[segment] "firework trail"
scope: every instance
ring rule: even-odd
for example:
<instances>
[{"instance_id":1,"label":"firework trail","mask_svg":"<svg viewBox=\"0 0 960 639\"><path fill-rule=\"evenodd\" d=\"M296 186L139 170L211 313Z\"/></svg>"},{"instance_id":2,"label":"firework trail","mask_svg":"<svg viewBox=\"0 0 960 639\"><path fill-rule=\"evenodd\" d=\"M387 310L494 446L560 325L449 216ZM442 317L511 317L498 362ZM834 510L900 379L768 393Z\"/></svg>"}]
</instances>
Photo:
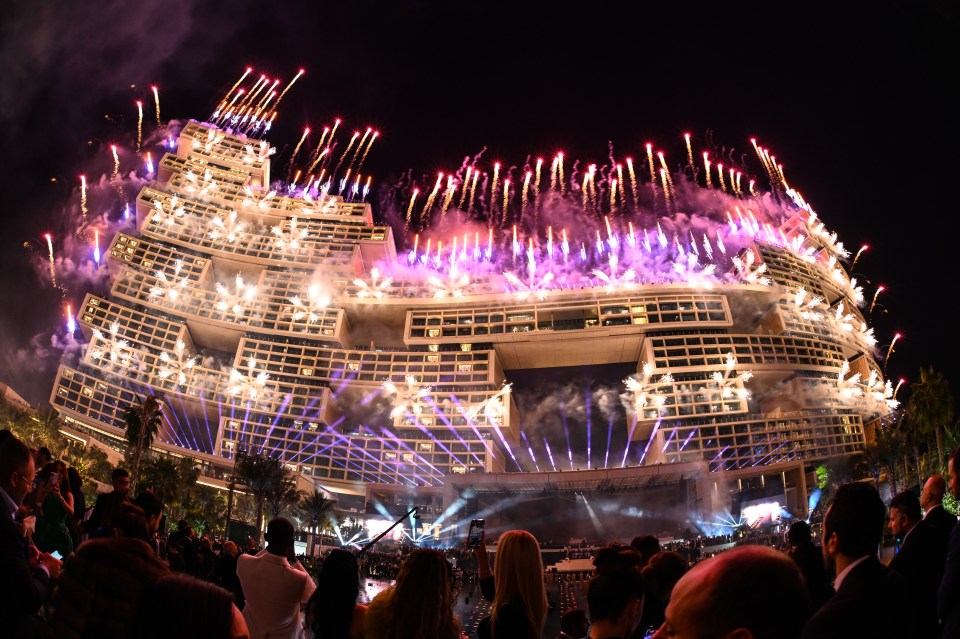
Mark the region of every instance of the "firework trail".
<instances>
[{"instance_id":1,"label":"firework trail","mask_svg":"<svg viewBox=\"0 0 960 639\"><path fill-rule=\"evenodd\" d=\"M155 105L155 110L156 124L158 127L162 127L160 111L160 104L158 91L158 87L154 85L151 89L153 93Z\"/></svg>"},{"instance_id":2,"label":"firework trail","mask_svg":"<svg viewBox=\"0 0 960 639\"><path fill-rule=\"evenodd\" d=\"M471 172L472 168L468 166L466 170L466 173L463 181L460 198L458 204L458 209L463 210L463 206L469 189L470 179Z\"/></svg>"},{"instance_id":3,"label":"firework trail","mask_svg":"<svg viewBox=\"0 0 960 639\"><path fill-rule=\"evenodd\" d=\"M368 126L356 147L352 156L348 164L348 169L352 168L360 152L364 147L365 144L368 137L372 131L371 127Z\"/></svg>"},{"instance_id":4,"label":"firework trail","mask_svg":"<svg viewBox=\"0 0 960 639\"><path fill-rule=\"evenodd\" d=\"M85 175L80 175L81 185L81 198L80 202L81 212L81 228L85 228L88 224L87 193L87 185Z\"/></svg>"},{"instance_id":5,"label":"firework trail","mask_svg":"<svg viewBox=\"0 0 960 639\"><path fill-rule=\"evenodd\" d=\"M564 155L561 151L557 156L558 175L559 187L559 192L562 197L565 193L565 183L563 163Z\"/></svg>"},{"instance_id":6,"label":"firework trail","mask_svg":"<svg viewBox=\"0 0 960 639\"><path fill-rule=\"evenodd\" d=\"M718 162L717 166L719 183L723 192L726 193L727 189L724 181L723 168L723 164Z\"/></svg>"},{"instance_id":7,"label":"firework trail","mask_svg":"<svg viewBox=\"0 0 960 639\"><path fill-rule=\"evenodd\" d=\"M638 186L632 158L628 157L626 160L628 169L628 173L630 177L631 189L635 212L639 210Z\"/></svg>"},{"instance_id":8,"label":"firework trail","mask_svg":"<svg viewBox=\"0 0 960 639\"><path fill-rule=\"evenodd\" d=\"M501 221L501 226L506 224L508 209L509 191L510 183L510 179L505 179L504 183L503 192L502 216Z\"/></svg>"},{"instance_id":9,"label":"firework trail","mask_svg":"<svg viewBox=\"0 0 960 639\"><path fill-rule=\"evenodd\" d=\"M440 172L434 187L427 199L421 212L419 220L421 225L427 220L427 213L431 208L441 185L444 173Z\"/></svg>"},{"instance_id":10,"label":"firework trail","mask_svg":"<svg viewBox=\"0 0 960 639\"><path fill-rule=\"evenodd\" d=\"M356 132L355 131L342 155L340 157L334 169L331 173L331 177L334 177L338 171L347 155L350 151L354 143L360 136L359 132Z\"/></svg>"},{"instance_id":11,"label":"firework trail","mask_svg":"<svg viewBox=\"0 0 960 639\"><path fill-rule=\"evenodd\" d=\"M419 189L415 188L413 191L408 208L407 207L405 227L408 229L410 224L415 201L419 193Z\"/></svg>"},{"instance_id":12,"label":"firework trail","mask_svg":"<svg viewBox=\"0 0 960 639\"><path fill-rule=\"evenodd\" d=\"M310 127L305 127L304 131L291 156L290 164L292 165L300 149L310 132Z\"/></svg>"},{"instance_id":13,"label":"firework trail","mask_svg":"<svg viewBox=\"0 0 960 639\"><path fill-rule=\"evenodd\" d=\"M138 111L137 129L137 133L136 152L138 156L141 154L142 136L143 107L142 101L137 100L136 103Z\"/></svg>"},{"instance_id":14,"label":"firework trail","mask_svg":"<svg viewBox=\"0 0 960 639\"><path fill-rule=\"evenodd\" d=\"M868 316L872 314L873 311L876 304L877 298L881 292L885 291L885 287L881 285L877 289L872 299L868 312Z\"/></svg>"},{"instance_id":15,"label":"firework trail","mask_svg":"<svg viewBox=\"0 0 960 639\"><path fill-rule=\"evenodd\" d=\"M528 170L525 175L522 188L521 195L521 202L520 219L522 220L524 211L526 207L528 198L528 194L531 180L533 172Z\"/></svg>"},{"instance_id":16,"label":"firework trail","mask_svg":"<svg viewBox=\"0 0 960 639\"><path fill-rule=\"evenodd\" d=\"M374 131L367 146L360 159L357 169L359 172L367 156L375 141L379 135L379 131Z\"/></svg>"},{"instance_id":17,"label":"firework trail","mask_svg":"<svg viewBox=\"0 0 960 639\"><path fill-rule=\"evenodd\" d=\"M887 365L889 361L890 357L894 351L894 347L897 342L902 336L900 333L896 333L888 348L888 349L884 358L883 374L885 378L887 373L886 374Z\"/></svg>"},{"instance_id":18,"label":"firework trail","mask_svg":"<svg viewBox=\"0 0 960 639\"><path fill-rule=\"evenodd\" d=\"M274 107L274 112L279 106L280 102L285 95L299 78L305 73L305 70L301 68L296 75L283 90L280 94Z\"/></svg>"},{"instance_id":19,"label":"firework trail","mask_svg":"<svg viewBox=\"0 0 960 639\"><path fill-rule=\"evenodd\" d=\"M247 76L253 71L252 67L247 67L245 71L229 90L225 93L223 98L212 115L210 119L216 122L229 108L236 100L238 96L236 94L228 105L227 100L230 96L239 86ZM243 94L243 89L240 89L239 94Z\"/></svg>"},{"instance_id":20,"label":"firework trail","mask_svg":"<svg viewBox=\"0 0 960 639\"><path fill-rule=\"evenodd\" d=\"M692 149L691 144L691 137L690 133L684 133L684 137L687 151L688 155L688 165L691 169L695 168Z\"/></svg>"},{"instance_id":21,"label":"firework trail","mask_svg":"<svg viewBox=\"0 0 960 639\"><path fill-rule=\"evenodd\" d=\"M468 201L468 207L467 212L473 209L475 195L479 173L478 169L474 169L474 173L471 185L470 193Z\"/></svg>"},{"instance_id":22,"label":"firework trail","mask_svg":"<svg viewBox=\"0 0 960 639\"><path fill-rule=\"evenodd\" d=\"M855 268L857 263L862 253L869 249L869 245L864 244L857 252L852 262L850 269L851 273Z\"/></svg>"},{"instance_id":23,"label":"firework trail","mask_svg":"<svg viewBox=\"0 0 960 639\"><path fill-rule=\"evenodd\" d=\"M48 233L44 235L47 243L49 263L50 267L50 273L52 285L54 289L58 288L56 280L55 266L54 251L53 252L52 238L51 234Z\"/></svg>"}]
</instances>

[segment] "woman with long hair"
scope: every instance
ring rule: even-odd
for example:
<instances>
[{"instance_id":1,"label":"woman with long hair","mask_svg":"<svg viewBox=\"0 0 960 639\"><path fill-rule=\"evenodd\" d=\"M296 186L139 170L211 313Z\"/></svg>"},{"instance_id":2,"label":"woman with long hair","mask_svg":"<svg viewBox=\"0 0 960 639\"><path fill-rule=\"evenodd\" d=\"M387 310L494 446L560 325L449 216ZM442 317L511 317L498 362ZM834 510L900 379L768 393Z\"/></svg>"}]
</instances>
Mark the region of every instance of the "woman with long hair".
<instances>
[{"instance_id":1,"label":"woman with long hair","mask_svg":"<svg viewBox=\"0 0 960 639\"><path fill-rule=\"evenodd\" d=\"M491 615L482 620L477 630L479 639L540 639L543 630L548 606L544 581L544 571L539 544L531 533L521 530L512 530L501 535L498 542L493 574L494 590Z\"/></svg>"},{"instance_id":2,"label":"woman with long hair","mask_svg":"<svg viewBox=\"0 0 960 639\"><path fill-rule=\"evenodd\" d=\"M316 579L317 587L307 605L307 617L314 639L362 639L364 635L364 620L367 606L357 603L360 587L358 564L356 557L353 553L335 548L324 560Z\"/></svg>"},{"instance_id":3,"label":"woman with long hair","mask_svg":"<svg viewBox=\"0 0 960 639\"><path fill-rule=\"evenodd\" d=\"M74 500L65 463L61 461L55 461L46 465L38 475L41 481L38 496L43 497L37 501L42 504L43 516L39 520L33 539L37 548L44 552L58 551L63 558L74 550L74 544L66 522L74 513Z\"/></svg>"},{"instance_id":4,"label":"woman with long hair","mask_svg":"<svg viewBox=\"0 0 960 639\"><path fill-rule=\"evenodd\" d=\"M412 552L401 564L395 586L382 592L368 607L365 639L460 639L462 634L459 624L453 614L453 607L456 593L452 567L442 553L427 549L419 549Z\"/></svg>"}]
</instances>

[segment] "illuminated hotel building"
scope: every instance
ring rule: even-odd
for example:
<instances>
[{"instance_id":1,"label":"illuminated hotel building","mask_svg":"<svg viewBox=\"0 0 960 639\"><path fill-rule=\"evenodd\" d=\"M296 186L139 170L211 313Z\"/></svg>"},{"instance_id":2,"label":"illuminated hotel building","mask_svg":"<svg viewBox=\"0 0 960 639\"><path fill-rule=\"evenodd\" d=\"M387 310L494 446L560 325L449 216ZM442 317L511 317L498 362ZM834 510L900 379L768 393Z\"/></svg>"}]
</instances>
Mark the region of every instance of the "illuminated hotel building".
<instances>
[{"instance_id":1,"label":"illuminated hotel building","mask_svg":"<svg viewBox=\"0 0 960 639\"><path fill-rule=\"evenodd\" d=\"M276 454L304 480L337 494L369 498L415 487L441 512L464 486L551 483L550 473L519 473L519 417L507 385L512 370L636 362L629 427L637 451L615 480L626 487L656 467L674 465L703 482L697 490L706 494L712 475L739 479L789 471L802 474L813 463L862 450L869 425L889 412L890 388L881 380L872 337L857 307L857 290L836 259L836 245L809 210L794 204L778 230L756 232L738 250L733 276L716 282L694 271L676 279L615 286L609 280L540 290L534 273L507 284L494 268L417 275L420 256L398 255L392 228L375 224L370 205L316 192L309 198L271 191L270 158L255 142L192 121L181 131L176 151L162 157L156 178L138 194L136 222L113 238L108 251L112 286L108 298L87 294L76 316L88 344L78 365L61 365L50 399L74 433L123 448L123 413L139 397L155 392L165 400L165 422L154 448L196 458L212 482L222 482L238 449ZM468 248L483 262L483 237ZM611 482L590 470L592 487Z\"/></svg>"}]
</instances>

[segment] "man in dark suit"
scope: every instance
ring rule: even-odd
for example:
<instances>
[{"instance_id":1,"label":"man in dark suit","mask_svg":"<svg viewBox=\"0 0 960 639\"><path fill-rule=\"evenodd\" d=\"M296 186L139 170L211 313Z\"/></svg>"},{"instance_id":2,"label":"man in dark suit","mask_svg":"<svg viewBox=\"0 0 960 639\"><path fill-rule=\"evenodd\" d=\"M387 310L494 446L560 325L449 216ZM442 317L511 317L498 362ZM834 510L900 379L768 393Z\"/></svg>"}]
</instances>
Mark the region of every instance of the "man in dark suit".
<instances>
[{"instance_id":1,"label":"man in dark suit","mask_svg":"<svg viewBox=\"0 0 960 639\"><path fill-rule=\"evenodd\" d=\"M894 497L890 504L889 527L901 544L897 553L888 566L903 577L915 598L916 604L921 616L916 620L915 637L939 637L939 626L936 608L937 592L942 578L946 548L938 540L939 533L927 522L921 519L920 499L912 491L904 491Z\"/></svg>"},{"instance_id":2,"label":"man in dark suit","mask_svg":"<svg viewBox=\"0 0 960 639\"><path fill-rule=\"evenodd\" d=\"M804 627L802 637L806 639L822 639L860 637L899 639L915 636L916 608L903 579L880 562L877 555L885 520L885 507L876 489L870 484L857 482L840 486L825 516L823 539L824 556L837 574L834 584L837 593L819 609ZM896 606L878 607L883 601L896 602Z\"/></svg>"},{"instance_id":3,"label":"man in dark suit","mask_svg":"<svg viewBox=\"0 0 960 639\"><path fill-rule=\"evenodd\" d=\"M920 504L925 514L924 521L929 523L941 535L945 553L946 546L950 533L957 522L957 518L945 510L942 504L946 489L946 483L943 477L937 474L931 476L925 483L920 498Z\"/></svg>"},{"instance_id":4,"label":"man in dark suit","mask_svg":"<svg viewBox=\"0 0 960 639\"><path fill-rule=\"evenodd\" d=\"M50 578L59 575L60 562L48 554L38 552L34 546L28 546L22 530L14 519L20 504L33 486L36 474L35 463L29 448L15 437L7 437L0 447L0 502L4 506L0 511L0 626L3 636L15 639L33 637L39 621L35 615L48 594Z\"/></svg>"},{"instance_id":5,"label":"man in dark suit","mask_svg":"<svg viewBox=\"0 0 960 639\"><path fill-rule=\"evenodd\" d=\"M99 494L90 517L85 525L85 530L91 538L108 537L113 535L113 520L121 510L124 503L128 501L130 480L128 471L122 468L115 468L111 477L113 492Z\"/></svg>"},{"instance_id":6,"label":"man in dark suit","mask_svg":"<svg viewBox=\"0 0 960 639\"><path fill-rule=\"evenodd\" d=\"M960 526L955 525L950 532L944 572L938 595L938 613L942 626L942 637L947 638L960 637ZM951 453L948 465L949 477L949 489L955 498L960 498L960 446Z\"/></svg>"}]
</instances>

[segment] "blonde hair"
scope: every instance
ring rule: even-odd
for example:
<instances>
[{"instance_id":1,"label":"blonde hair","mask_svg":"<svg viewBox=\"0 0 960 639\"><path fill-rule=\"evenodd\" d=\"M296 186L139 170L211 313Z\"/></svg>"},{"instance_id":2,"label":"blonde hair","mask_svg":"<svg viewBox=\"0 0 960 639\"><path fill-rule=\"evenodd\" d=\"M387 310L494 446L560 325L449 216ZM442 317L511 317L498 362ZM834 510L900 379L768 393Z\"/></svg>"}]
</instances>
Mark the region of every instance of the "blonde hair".
<instances>
[{"instance_id":1,"label":"blonde hair","mask_svg":"<svg viewBox=\"0 0 960 639\"><path fill-rule=\"evenodd\" d=\"M521 530L512 530L501 535L497 547L494 570L495 596L492 606L491 623L491 634L495 633L499 610L504 604L512 603L519 606L524 612L528 621L531 639L541 637L547 611L547 600L544 585L544 570L538 542L531 533Z\"/></svg>"}]
</instances>

